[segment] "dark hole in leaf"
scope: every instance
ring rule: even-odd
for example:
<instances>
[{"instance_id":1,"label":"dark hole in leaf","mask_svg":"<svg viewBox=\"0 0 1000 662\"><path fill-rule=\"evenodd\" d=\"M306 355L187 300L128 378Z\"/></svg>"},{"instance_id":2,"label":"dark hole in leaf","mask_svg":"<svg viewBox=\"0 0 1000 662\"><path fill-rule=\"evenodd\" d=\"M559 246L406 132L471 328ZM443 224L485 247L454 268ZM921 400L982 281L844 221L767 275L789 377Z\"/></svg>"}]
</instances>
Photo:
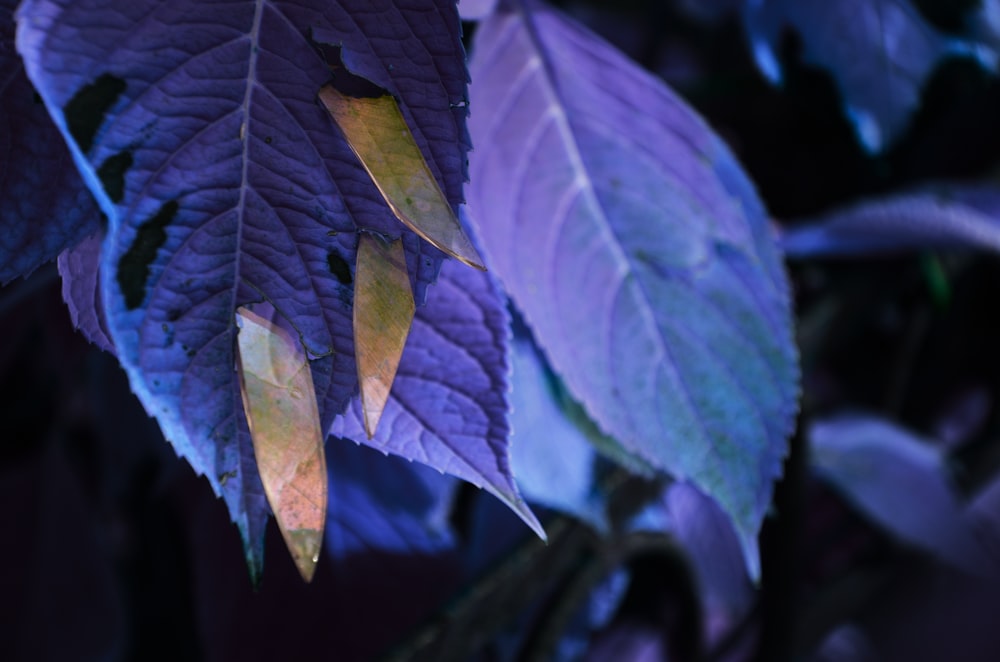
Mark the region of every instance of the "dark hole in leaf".
<instances>
[{"instance_id":1,"label":"dark hole in leaf","mask_svg":"<svg viewBox=\"0 0 1000 662\"><path fill-rule=\"evenodd\" d=\"M145 290L150 271L149 266L156 256L158 250L166 240L165 228L172 221L178 210L178 203L174 199L162 205L156 214L139 228L135 240L126 253L118 261L117 279L125 299L126 307L130 310L140 307L145 296Z\"/></svg>"},{"instance_id":2,"label":"dark hole in leaf","mask_svg":"<svg viewBox=\"0 0 1000 662\"><path fill-rule=\"evenodd\" d=\"M125 175L134 162L132 152L127 150L118 153L108 158L101 164L97 174L107 195L112 202L119 203L124 197L124 183Z\"/></svg>"},{"instance_id":3,"label":"dark hole in leaf","mask_svg":"<svg viewBox=\"0 0 1000 662\"><path fill-rule=\"evenodd\" d=\"M83 153L89 152L96 134L104 119L106 113L125 89L126 85L125 81L105 72L92 83L80 88L63 109L68 129Z\"/></svg>"},{"instance_id":4,"label":"dark hole in leaf","mask_svg":"<svg viewBox=\"0 0 1000 662\"><path fill-rule=\"evenodd\" d=\"M342 285L350 285L353 280L349 265L344 259L335 253L329 252L327 258L328 266L331 274L335 276Z\"/></svg>"},{"instance_id":5,"label":"dark hole in leaf","mask_svg":"<svg viewBox=\"0 0 1000 662\"><path fill-rule=\"evenodd\" d=\"M344 95L356 98L377 98L391 94L387 90L367 79L352 73L345 66L342 59L342 51L341 47L317 43L316 46L333 74L332 85Z\"/></svg>"}]
</instances>

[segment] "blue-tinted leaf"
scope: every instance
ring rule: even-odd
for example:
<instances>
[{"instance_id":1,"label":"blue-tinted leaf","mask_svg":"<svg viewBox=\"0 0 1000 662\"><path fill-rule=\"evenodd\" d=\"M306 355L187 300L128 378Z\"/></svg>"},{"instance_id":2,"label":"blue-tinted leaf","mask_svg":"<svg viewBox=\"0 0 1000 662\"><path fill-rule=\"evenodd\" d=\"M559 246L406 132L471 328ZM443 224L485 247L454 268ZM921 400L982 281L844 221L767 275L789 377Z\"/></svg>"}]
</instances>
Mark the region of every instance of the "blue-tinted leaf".
<instances>
[{"instance_id":1,"label":"blue-tinted leaf","mask_svg":"<svg viewBox=\"0 0 1000 662\"><path fill-rule=\"evenodd\" d=\"M394 457L388 457L347 440L333 439L327 445L330 496L323 559L330 562L334 583L326 589L323 626L338 633L329 639L338 647L325 649L335 659L377 659L391 643L402 638L423 619L430 617L460 585L462 568L448 518L458 481L429 468ZM317 573L317 585L323 578L324 568Z\"/></svg>"},{"instance_id":2,"label":"blue-tinted leaf","mask_svg":"<svg viewBox=\"0 0 1000 662\"><path fill-rule=\"evenodd\" d=\"M87 339L105 351L114 354L114 346L107 328L99 286L100 276L99 270L102 235L98 233L86 238L74 247L66 250L59 255L58 262L59 273L62 279L62 294L70 313L73 324Z\"/></svg>"},{"instance_id":3,"label":"blue-tinted leaf","mask_svg":"<svg viewBox=\"0 0 1000 662\"><path fill-rule=\"evenodd\" d=\"M862 512L904 543L923 549L956 566L975 571L981 571L988 566L983 549L964 517L964 507L948 478L944 458L939 448L907 431L875 417L851 416L814 423L809 432L813 466Z\"/></svg>"},{"instance_id":4,"label":"blue-tinted leaf","mask_svg":"<svg viewBox=\"0 0 1000 662\"><path fill-rule=\"evenodd\" d=\"M885 254L920 249L973 248L1000 251L1000 191L996 187L942 184L916 191L864 201L796 224L782 235L781 244L787 255L796 258Z\"/></svg>"},{"instance_id":5,"label":"blue-tinted leaf","mask_svg":"<svg viewBox=\"0 0 1000 662\"><path fill-rule=\"evenodd\" d=\"M486 18L496 7L498 0L458 0L458 7L463 20L470 21L480 20Z\"/></svg>"},{"instance_id":6,"label":"blue-tinted leaf","mask_svg":"<svg viewBox=\"0 0 1000 662\"><path fill-rule=\"evenodd\" d=\"M0 218L0 285L18 276L26 276L40 265L53 259L61 252L99 230L99 209L73 166L69 151L43 105L37 97L24 71L21 60L14 47L15 22L13 16L17 0L0 0L0 116Z\"/></svg>"},{"instance_id":7,"label":"blue-tinted leaf","mask_svg":"<svg viewBox=\"0 0 1000 662\"><path fill-rule=\"evenodd\" d=\"M607 527L607 494L600 483L612 464L600 461L603 457L625 467L635 474L650 475L654 473L650 467L621 447L616 440L602 433L576 402L571 399L558 377L554 374L524 324L515 320L511 356L512 370L510 403L512 432L511 465L519 486L529 501L575 515L603 532Z\"/></svg>"},{"instance_id":8,"label":"blue-tinted leaf","mask_svg":"<svg viewBox=\"0 0 1000 662\"><path fill-rule=\"evenodd\" d=\"M996 50L1000 45L1000 2L996 0L980 0L971 15L967 16L967 27L973 38L988 44Z\"/></svg>"},{"instance_id":9,"label":"blue-tinted leaf","mask_svg":"<svg viewBox=\"0 0 1000 662\"><path fill-rule=\"evenodd\" d=\"M813 662L877 662L882 658L875 649L866 633L857 626L852 624L845 624L837 627L825 638L814 658L812 658Z\"/></svg>"},{"instance_id":10,"label":"blue-tinted leaf","mask_svg":"<svg viewBox=\"0 0 1000 662\"><path fill-rule=\"evenodd\" d=\"M512 374L510 403L512 432L511 461L513 472L526 499L538 504L575 515L600 530L607 529L606 499L597 486L597 453L582 430L569 420L554 396L552 381L556 376L549 374L543 358L529 336L515 333L511 351Z\"/></svg>"},{"instance_id":11,"label":"blue-tinted leaf","mask_svg":"<svg viewBox=\"0 0 1000 662\"><path fill-rule=\"evenodd\" d=\"M704 612L703 617L709 641L716 643L741 620L752 606L754 591L742 559L739 540L729 520L714 502L687 483L676 483L667 488L664 499L670 518L670 533L681 543L693 567Z\"/></svg>"},{"instance_id":12,"label":"blue-tinted leaf","mask_svg":"<svg viewBox=\"0 0 1000 662\"><path fill-rule=\"evenodd\" d=\"M337 47L344 66L395 95L417 141L452 204L459 204L464 173L466 76L456 6L447 0L372 3L360 0L332 3L317 0L233 3L207 0L141 1L113 5L95 0L28 0L19 9L18 45L29 75L70 145L79 167L110 221L101 259L101 294L112 339L134 390L177 449L223 495L243 535L253 566L258 568L266 510L246 429L234 367L235 309L266 298L298 333L306 350L317 357L311 364L325 430L357 388L351 328L352 271L358 229L403 237L409 261L421 288L436 274L438 259L400 226L315 96L331 77L329 45Z\"/></svg>"},{"instance_id":13,"label":"blue-tinted leaf","mask_svg":"<svg viewBox=\"0 0 1000 662\"><path fill-rule=\"evenodd\" d=\"M387 457L345 439L331 439L327 445L327 464L330 481L330 493L326 533L326 554L338 560L373 551L401 554L438 554L454 548L455 542L448 521L456 481L429 468L394 457Z\"/></svg>"},{"instance_id":14,"label":"blue-tinted leaf","mask_svg":"<svg viewBox=\"0 0 1000 662\"><path fill-rule=\"evenodd\" d=\"M430 291L426 305L418 308L378 430L371 440L367 440L359 399L355 399L348 411L334 422L330 433L427 465L487 489L509 506L541 536L541 527L523 500L511 475L508 444L509 426L507 415L509 321L503 299L488 275L454 261L443 263L438 282Z\"/></svg>"},{"instance_id":15,"label":"blue-tinted leaf","mask_svg":"<svg viewBox=\"0 0 1000 662\"><path fill-rule=\"evenodd\" d=\"M734 518L751 567L756 568L755 540L785 449L796 405L797 367L791 332L786 280L758 198L730 152L693 112L667 88L603 42L552 11L539 8L529 14L499 12L479 26L472 64L472 133L477 150L472 163L469 210L479 229L487 259L524 315L551 364L602 430L653 466L693 480Z\"/></svg>"},{"instance_id":16,"label":"blue-tinted leaf","mask_svg":"<svg viewBox=\"0 0 1000 662\"><path fill-rule=\"evenodd\" d=\"M782 82L783 74L778 54L783 30L789 27L797 31L802 41L802 56L805 63L828 69L841 90L847 114L864 146L872 152L879 152L901 135L919 102L922 85L942 58L955 54L970 54L989 66L995 66L996 55L984 47L947 37L928 24L908 0L759 0L745 3L745 20L755 59L763 74L775 84Z\"/></svg>"}]
</instances>

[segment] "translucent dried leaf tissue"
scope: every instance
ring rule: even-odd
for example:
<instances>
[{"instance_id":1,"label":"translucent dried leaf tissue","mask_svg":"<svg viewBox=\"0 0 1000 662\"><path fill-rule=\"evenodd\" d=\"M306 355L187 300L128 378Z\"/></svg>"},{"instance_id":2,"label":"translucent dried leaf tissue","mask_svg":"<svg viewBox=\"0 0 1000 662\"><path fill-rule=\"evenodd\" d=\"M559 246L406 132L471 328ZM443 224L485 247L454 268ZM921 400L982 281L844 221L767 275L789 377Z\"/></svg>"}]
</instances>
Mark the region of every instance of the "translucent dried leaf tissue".
<instances>
[{"instance_id":1,"label":"translucent dried leaf tissue","mask_svg":"<svg viewBox=\"0 0 1000 662\"><path fill-rule=\"evenodd\" d=\"M274 310L268 305L259 305L253 310L246 306L237 309L238 335L238 365L242 398L259 471L267 497L287 546L303 578L309 582L314 573L323 539L328 495L324 442L310 367L300 341L274 321Z\"/></svg>"}]
</instances>

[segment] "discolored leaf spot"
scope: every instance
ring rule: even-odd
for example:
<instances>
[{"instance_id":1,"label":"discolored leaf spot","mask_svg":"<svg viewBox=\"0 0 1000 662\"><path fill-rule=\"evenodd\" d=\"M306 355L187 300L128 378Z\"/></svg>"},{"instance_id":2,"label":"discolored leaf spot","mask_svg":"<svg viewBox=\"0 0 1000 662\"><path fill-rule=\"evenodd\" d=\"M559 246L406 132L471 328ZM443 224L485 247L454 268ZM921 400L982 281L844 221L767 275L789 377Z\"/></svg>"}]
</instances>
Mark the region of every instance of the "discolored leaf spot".
<instances>
[{"instance_id":1,"label":"discolored leaf spot","mask_svg":"<svg viewBox=\"0 0 1000 662\"><path fill-rule=\"evenodd\" d=\"M341 284L346 285L350 285L353 281L349 265L344 259L334 252L329 252L327 258L327 260L330 273L336 277Z\"/></svg>"},{"instance_id":2,"label":"discolored leaf spot","mask_svg":"<svg viewBox=\"0 0 1000 662\"><path fill-rule=\"evenodd\" d=\"M331 84L320 90L321 100L343 133L350 147L363 165L396 217L408 227L437 248L471 266L484 270L483 261L464 232L452 208L427 164L394 98L390 94L374 98L346 95Z\"/></svg>"},{"instance_id":3,"label":"discolored leaf spot","mask_svg":"<svg viewBox=\"0 0 1000 662\"><path fill-rule=\"evenodd\" d=\"M92 83L80 88L70 101L63 107L67 128L83 153L89 152L96 134L102 123L107 112L126 88L126 81L105 72Z\"/></svg>"},{"instance_id":4,"label":"discolored leaf spot","mask_svg":"<svg viewBox=\"0 0 1000 662\"><path fill-rule=\"evenodd\" d=\"M415 307L401 239L389 244L371 235L361 234L358 248L355 286L354 331L358 374L366 434L370 440L373 436L385 407L415 313Z\"/></svg>"},{"instance_id":5,"label":"discolored leaf spot","mask_svg":"<svg viewBox=\"0 0 1000 662\"><path fill-rule=\"evenodd\" d=\"M322 429L311 370L302 345L298 338L275 322L275 311L269 304L257 304L252 311L249 307L237 308L236 318L239 328L237 365L244 408L259 472L267 498L288 548L304 581L312 581L322 543L327 509L328 487Z\"/></svg>"},{"instance_id":6,"label":"discolored leaf spot","mask_svg":"<svg viewBox=\"0 0 1000 662\"><path fill-rule=\"evenodd\" d=\"M166 240L165 228L173 219L180 207L174 199L163 204L152 218L139 227L136 237L127 252L123 254L118 263L117 279L125 299L126 307L130 310L138 309L145 297L145 290L150 271L149 266L155 258L158 250Z\"/></svg>"},{"instance_id":7,"label":"discolored leaf spot","mask_svg":"<svg viewBox=\"0 0 1000 662\"><path fill-rule=\"evenodd\" d=\"M105 192L113 203L120 203L124 195L124 183L125 175L133 163L133 155L131 151L127 150L118 153L106 159L99 168L97 173Z\"/></svg>"}]
</instances>

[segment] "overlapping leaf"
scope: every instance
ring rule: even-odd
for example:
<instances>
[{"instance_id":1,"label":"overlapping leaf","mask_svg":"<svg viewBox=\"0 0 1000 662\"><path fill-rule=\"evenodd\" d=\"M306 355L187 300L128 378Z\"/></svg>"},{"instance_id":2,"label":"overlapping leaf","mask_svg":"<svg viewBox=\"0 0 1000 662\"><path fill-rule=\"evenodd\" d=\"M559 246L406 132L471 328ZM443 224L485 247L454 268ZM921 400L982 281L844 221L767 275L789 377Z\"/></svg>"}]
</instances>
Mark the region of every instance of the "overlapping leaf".
<instances>
[{"instance_id":1,"label":"overlapping leaf","mask_svg":"<svg viewBox=\"0 0 1000 662\"><path fill-rule=\"evenodd\" d=\"M101 260L101 294L115 348L138 396L182 455L223 495L244 536L253 566L257 569L266 508L253 461L234 370L235 309L264 298L294 327L309 354L325 429L350 398L356 385L351 328L352 276L357 229L402 236L419 294L436 272L439 258L401 228L315 97L331 75L319 44L337 46L345 67L397 96L410 128L450 202L459 202L464 175L466 78L456 9L451 2L213 1L107 3L71 0L28 0L19 11L18 45L29 75L72 148L77 164L110 220Z\"/></svg>"},{"instance_id":2,"label":"overlapping leaf","mask_svg":"<svg viewBox=\"0 0 1000 662\"><path fill-rule=\"evenodd\" d=\"M956 566L975 572L984 572L989 566L984 550L964 515L964 508L954 487L950 484L942 451L930 443L884 420L866 416L846 416L815 423L809 433L814 467L851 501L857 508L903 542L923 549Z\"/></svg>"},{"instance_id":3,"label":"overlapping leaf","mask_svg":"<svg viewBox=\"0 0 1000 662\"><path fill-rule=\"evenodd\" d=\"M103 350L114 354L114 345L109 333L104 312L104 305L100 295L100 252L103 236L99 233L86 238L75 246L62 252L58 259L58 267L62 282L62 294L68 308L73 325L89 340Z\"/></svg>"},{"instance_id":4,"label":"overlapping leaf","mask_svg":"<svg viewBox=\"0 0 1000 662\"><path fill-rule=\"evenodd\" d=\"M781 237L782 246L788 256L802 258L871 255L896 253L909 250L954 248L1000 250L1000 190L993 186L941 184L923 187L919 190L864 201L842 208L833 210L815 219L805 219L788 229Z\"/></svg>"},{"instance_id":5,"label":"overlapping leaf","mask_svg":"<svg viewBox=\"0 0 1000 662\"><path fill-rule=\"evenodd\" d=\"M14 0L0 0L0 98L4 99L0 107L0 228L0 285L18 276L26 276L40 265L53 259L61 252L99 230L100 213L97 206L72 164L70 153L44 107L37 99L14 46L15 24L13 14L18 2Z\"/></svg>"},{"instance_id":6,"label":"overlapping leaf","mask_svg":"<svg viewBox=\"0 0 1000 662\"><path fill-rule=\"evenodd\" d=\"M745 3L746 27L759 68L772 82L779 83L783 77L778 51L784 28L794 28L801 38L804 62L829 69L840 88L848 115L865 147L872 151L880 151L901 135L920 100L921 87L942 58L954 54L974 56L988 66L995 66L996 55L987 48L946 36L927 23L909 0L760 0Z\"/></svg>"},{"instance_id":7,"label":"overlapping leaf","mask_svg":"<svg viewBox=\"0 0 1000 662\"><path fill-rule=\"evenodd\" d=\"M488 265L498 273L557 372L600 427L653 466L690 478L733 516L752 569L756 567L755 539L784 453L795 409L797 374L785 280L760 202L730 152L680 99L603 42L553 12L529 3L530 12L501 11L479 26L471 67L471 131L477 150L470 175L469 209L482 237Z\"/></svg>"},{"instance_id":8,"label":"overlapping leaf","mask_svg":"<svg viewBox=\"0 0 1000 662\"><path fill-rule=\"evenodd\" d=\"M650 468L621 447L617 440L601 433L578 404L570 398L558 377L554 375L524 324L515 321L511 353L512 373L511 384L512 468L520 487L528 501L575 515L590 523L597 530L606 532L608 495L602 482L611 463L602 464L601 456L625 466L636 474L649 475L653 473Z\"/></svg>"},{"instance_id":9,"label":"overlapping leaf","mask_svg":"<svg viewBox=\"0 0 1000 662\"><path fill-rule=\"evenodd\" d=\"M503 299L488 275L454 261L443 263L439 279L424 306L418 308L379 427L371 441L367 436L360 402L357 398L343 416L335 419L331 434L361 442L388 453L426 464L487 489L510 507L541 536L541 527L523 500L511 475L508 445L508 377L507 344L509 340L508 318Z\"/></svg>"}]
</instances>

